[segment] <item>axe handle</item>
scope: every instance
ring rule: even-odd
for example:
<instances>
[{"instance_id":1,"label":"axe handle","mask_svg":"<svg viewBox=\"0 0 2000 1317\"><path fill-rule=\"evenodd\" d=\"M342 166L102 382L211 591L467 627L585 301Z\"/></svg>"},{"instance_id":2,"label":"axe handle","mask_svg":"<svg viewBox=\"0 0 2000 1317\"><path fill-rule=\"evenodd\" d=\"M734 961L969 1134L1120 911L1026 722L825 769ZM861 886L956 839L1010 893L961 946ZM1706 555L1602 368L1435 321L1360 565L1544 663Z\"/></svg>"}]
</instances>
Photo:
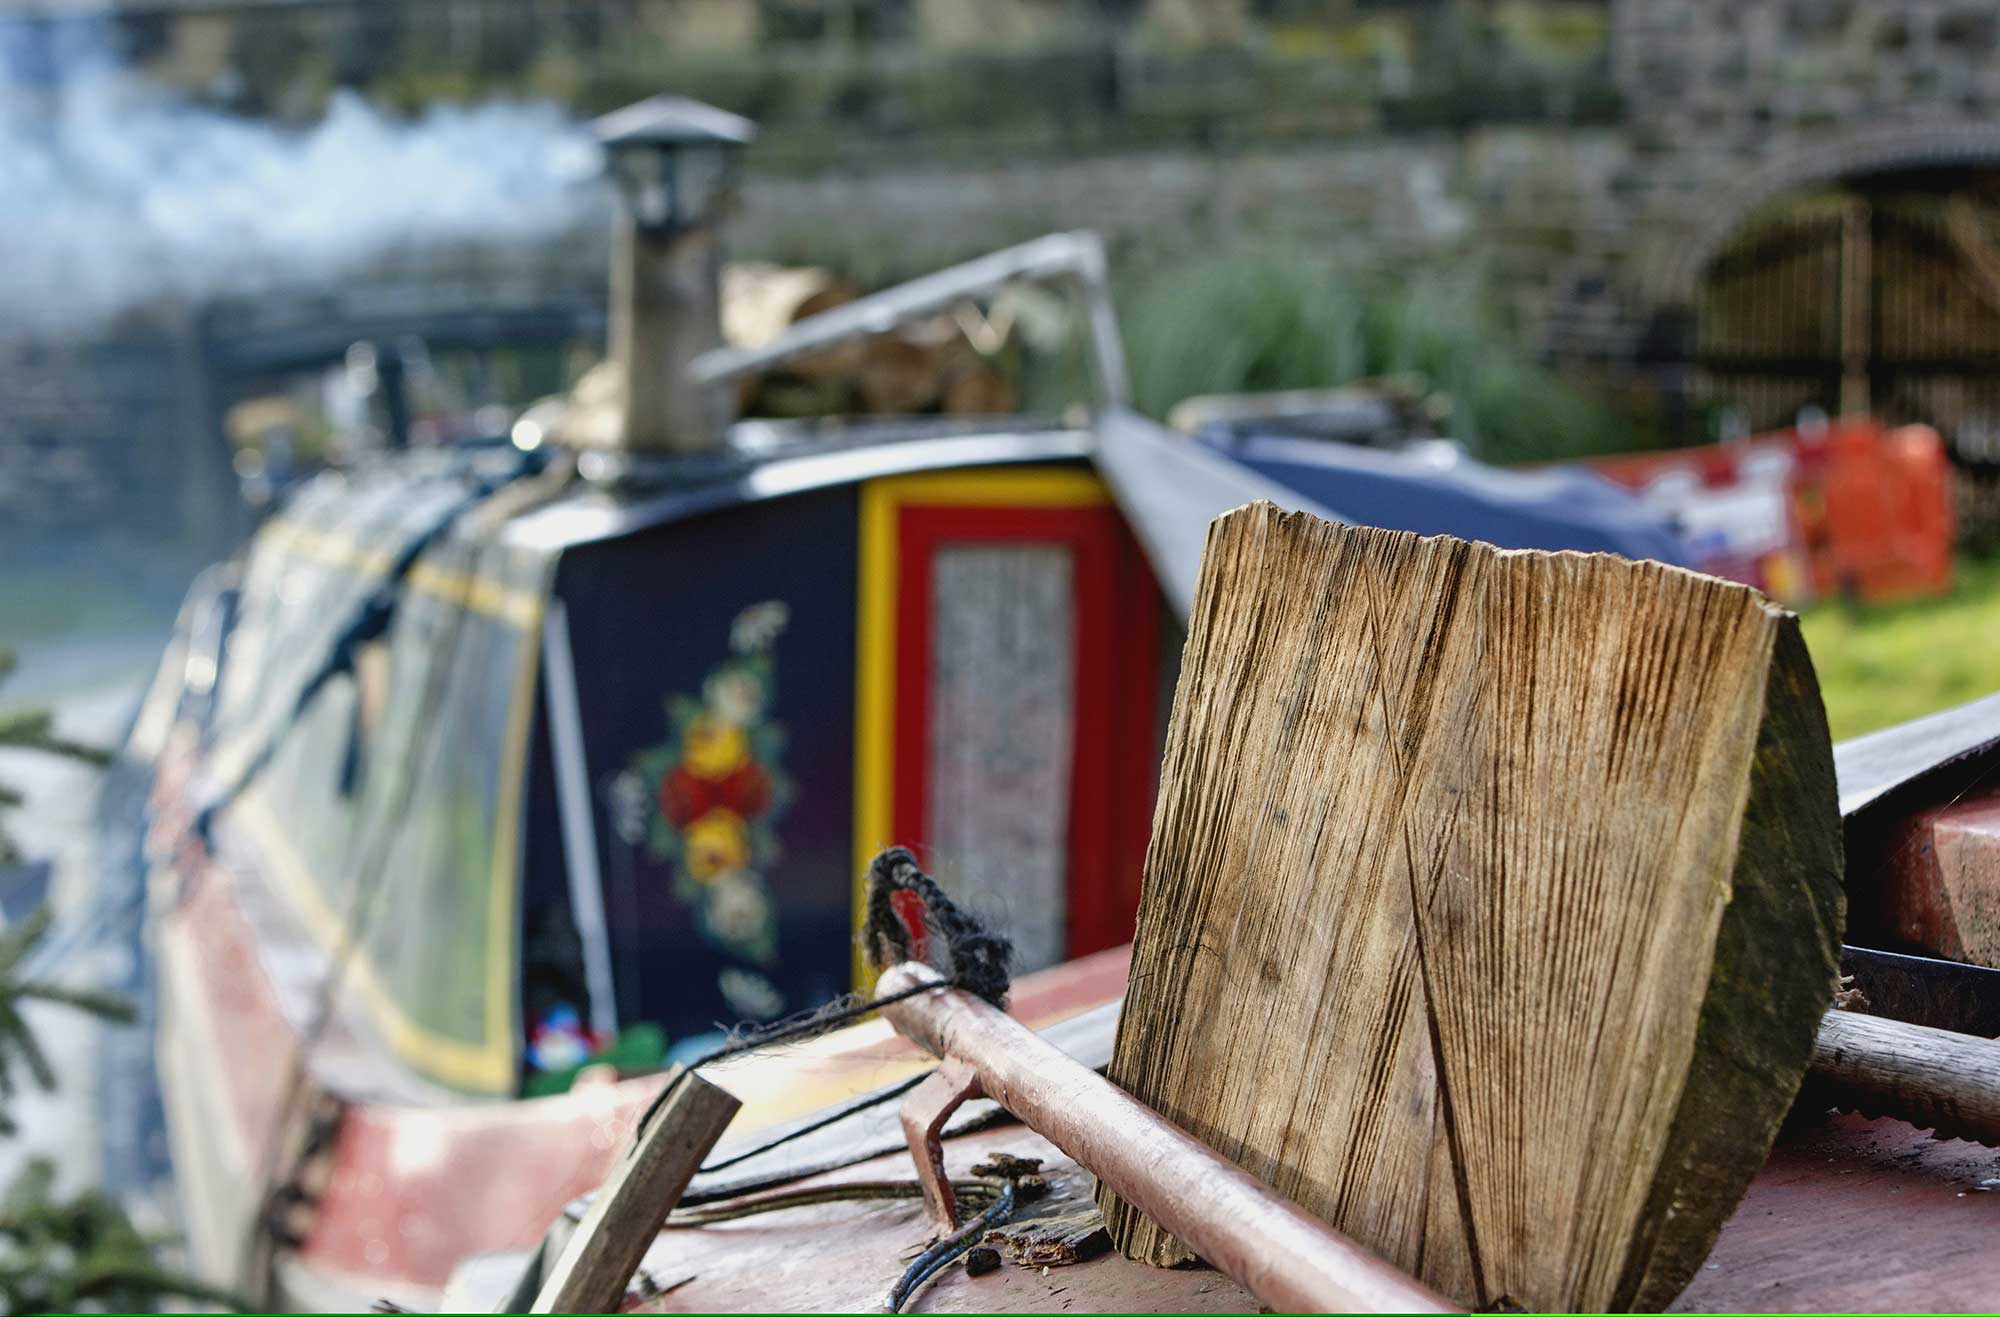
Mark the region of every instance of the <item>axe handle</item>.
<instances>
[{"instance_id":1,"label":"axe handle","mask_svg":"<svg viewBox=\"0 0 2000 1317\"><path fill-rule=\"evenodd\" d=\"M1829 1011L1820 1024L1807 1081L1807 1101L1853 1110L1870 1117L1892 1116L1944 1136L2000 1146L2000 1042L1838 1009Z\"/></svg>"}]
</instances>

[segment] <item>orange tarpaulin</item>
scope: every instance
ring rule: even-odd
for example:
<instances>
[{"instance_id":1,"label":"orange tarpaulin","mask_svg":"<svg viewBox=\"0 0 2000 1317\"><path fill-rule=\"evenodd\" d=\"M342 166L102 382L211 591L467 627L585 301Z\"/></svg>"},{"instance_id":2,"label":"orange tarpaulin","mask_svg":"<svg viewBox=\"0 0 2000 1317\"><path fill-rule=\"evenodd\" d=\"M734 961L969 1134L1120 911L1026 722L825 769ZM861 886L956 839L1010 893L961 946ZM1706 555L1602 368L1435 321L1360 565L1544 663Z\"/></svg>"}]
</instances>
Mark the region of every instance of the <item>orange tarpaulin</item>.
<instances>
[{"instance_id":1,"label":"orange tarpaulin","mask_svg":"<svg viewBox=\"0 0 2000 1317\"><path fill-rule=\"evenodd\" d=\"M1805 429L1779 431L1719 445L1597 459L1589 464L1675 518L1700 569L1747 582L1794 603L1836 595L1875 600L1944 592L1951 584L1955 528L1946 448L1935 430L1918 424L1891 429L1873 418L1857 417Z\"/></svg>"}]
</instances>

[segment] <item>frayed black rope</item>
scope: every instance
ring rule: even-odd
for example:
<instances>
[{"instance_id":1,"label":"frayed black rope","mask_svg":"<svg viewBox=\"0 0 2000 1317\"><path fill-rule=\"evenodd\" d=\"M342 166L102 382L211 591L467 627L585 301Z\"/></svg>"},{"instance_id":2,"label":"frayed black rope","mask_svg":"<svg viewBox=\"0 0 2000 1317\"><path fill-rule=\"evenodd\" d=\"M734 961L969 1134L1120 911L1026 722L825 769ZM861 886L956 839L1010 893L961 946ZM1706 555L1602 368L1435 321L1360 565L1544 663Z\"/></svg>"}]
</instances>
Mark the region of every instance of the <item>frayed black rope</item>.
<instances>
[{"instance_id":1,"label":"frayed black rope","mask_svg":"<svg viewBox=\"0 0 2000 1317\"><path fill-rule=\"evenodd\" d=\"M960 910L929 876L923 873L911 851L898 847L885 850L871 863L864 946L872 965L879 971L904 959L925 961L953 985L1002 1007L1011 983L1012 942L969 913ZM920 905L926 920L922 946L915 945L897 894L910 893Z\"/></svg>"},{"instance_id":2,"label":"frayed black rope","mask_svg":"<svg viewBox=\"0 0 2000 1317\"><path fill-rule=\"evenodd\" d=\"M634 1146L686 1076L712 1064L773 1046L812 1039L885 1006L946 985L968 991L997 1006L1003 1005L1010 985L1011 941L960 909L918 866L911 852L900 847L885 850L870 864L868 913L862 941L876 970L905 959L922 959L941 974L945 982L919 985L882 998L850 993L819 1008L765 1026L741 1025L730 1033L725 1042L678 1071L649 1104L635 1127ZM894 1090L851 1105L824 1121L791 1133L713 1168L741 1161L887 1100ZM922 918L922 948L917 947L906 918ZM896 893L912 894L920 910L908 910L909 900L898 901Z\"/></svg>"}]
</instances>

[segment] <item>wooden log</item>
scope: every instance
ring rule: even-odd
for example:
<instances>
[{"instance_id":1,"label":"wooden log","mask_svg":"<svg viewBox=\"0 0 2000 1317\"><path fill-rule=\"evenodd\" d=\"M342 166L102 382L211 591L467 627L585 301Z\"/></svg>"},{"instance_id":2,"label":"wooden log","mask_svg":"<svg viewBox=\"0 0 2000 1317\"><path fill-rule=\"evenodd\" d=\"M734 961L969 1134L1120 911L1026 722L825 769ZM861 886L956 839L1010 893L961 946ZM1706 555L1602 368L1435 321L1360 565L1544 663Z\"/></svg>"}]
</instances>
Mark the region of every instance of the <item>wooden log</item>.
<instances>
[{"instance_id":1,"label":"wooden log","mask_svg":"<svg viewBox=\"0 0 2000 1317\"><path fill-rule=\"evenodd\" d=\"M2000 1147L2000 1042L1837 1009L1826 1014L1816 1039L1808 1089L1801 1102L1853 1111L1872 1117L1892 1116L1946 1138L1960 1138Z\"/></svg>"},{"instance_id":2,"label":"wooden log","mask_svg":"<svg viewBox=\"0 0 2000 1317\"><path fill-rule=\"evenodd\" d=\"M1804 1072L1834 985L1842 911L1839 822L1826 722L1795 618L1748 588L1666 566L1597 555L1535 553L1335 524L1253 503L1211 525L1165 755L1128 996L1110 1075L1130 1092L1340 1230L1467 1305L1566 1310L1663 1307L1691 1276L1767 1152ZM1166 1265L1189 1252L1125 1204L1099 1193L1114 1243L1130 1255Z\"/></svg>"},{"instance_id":3,"label":"wooden log","mask_svg":"<svg viewBox=\"0 0 2000 1317\"><path fill-rule=\"evenodd\" d=\"M614 1168L549 1273L530 1311L537 1313L566 1312L611 1313L621 1310L629 1281L698 1167L741 1105L737 1098L695 1074L676 1067L668 1076L673 1092L641 1131L634 1147Z\"/></svg>"},{"instance_id":4,"label":"wooden log","mask_svg":"<svg viewBox=\"0 0 2000 1317\"><path fill-rule=\"evenodd\" d=\"M1186 1232L1216 1267L1272 1309L1291 1312L1449 1312L1451 1304L1290 1203L990 1004L962 990L950 989L890 1000L906 989L938 979L930 966L906 962L885 969L877 986L884 1012L897 1031L947 1062L938 1075L954 1069L1029 1127L1121 1194ZM942 1160L939 1148L917 1146L935 1131L929 1112L906 1109L903 1123L920 1166Z\"/></svg>"}]
</instances>

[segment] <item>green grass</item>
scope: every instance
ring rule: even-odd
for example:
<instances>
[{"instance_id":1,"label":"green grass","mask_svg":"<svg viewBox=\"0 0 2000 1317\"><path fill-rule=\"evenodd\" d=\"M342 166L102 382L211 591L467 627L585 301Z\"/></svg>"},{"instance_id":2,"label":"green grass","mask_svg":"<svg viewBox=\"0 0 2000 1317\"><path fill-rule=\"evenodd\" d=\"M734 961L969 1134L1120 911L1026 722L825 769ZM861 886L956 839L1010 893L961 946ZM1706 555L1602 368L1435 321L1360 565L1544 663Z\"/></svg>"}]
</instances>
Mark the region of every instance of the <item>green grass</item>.
<instances>
[{"instance_id":1,"label":"green grass","mask_svg":"<svg viewBox=\"0 0 2000 1317\"><path fill-rule=\"evenodd\" d=\"M2000 691L2000 558L1960 561L1954 590L1946 597L1879 605L1821 604L1802 612L1803 631L1819 678L1833 736L1837 741Z\"/></svg>"}]
</instances>

